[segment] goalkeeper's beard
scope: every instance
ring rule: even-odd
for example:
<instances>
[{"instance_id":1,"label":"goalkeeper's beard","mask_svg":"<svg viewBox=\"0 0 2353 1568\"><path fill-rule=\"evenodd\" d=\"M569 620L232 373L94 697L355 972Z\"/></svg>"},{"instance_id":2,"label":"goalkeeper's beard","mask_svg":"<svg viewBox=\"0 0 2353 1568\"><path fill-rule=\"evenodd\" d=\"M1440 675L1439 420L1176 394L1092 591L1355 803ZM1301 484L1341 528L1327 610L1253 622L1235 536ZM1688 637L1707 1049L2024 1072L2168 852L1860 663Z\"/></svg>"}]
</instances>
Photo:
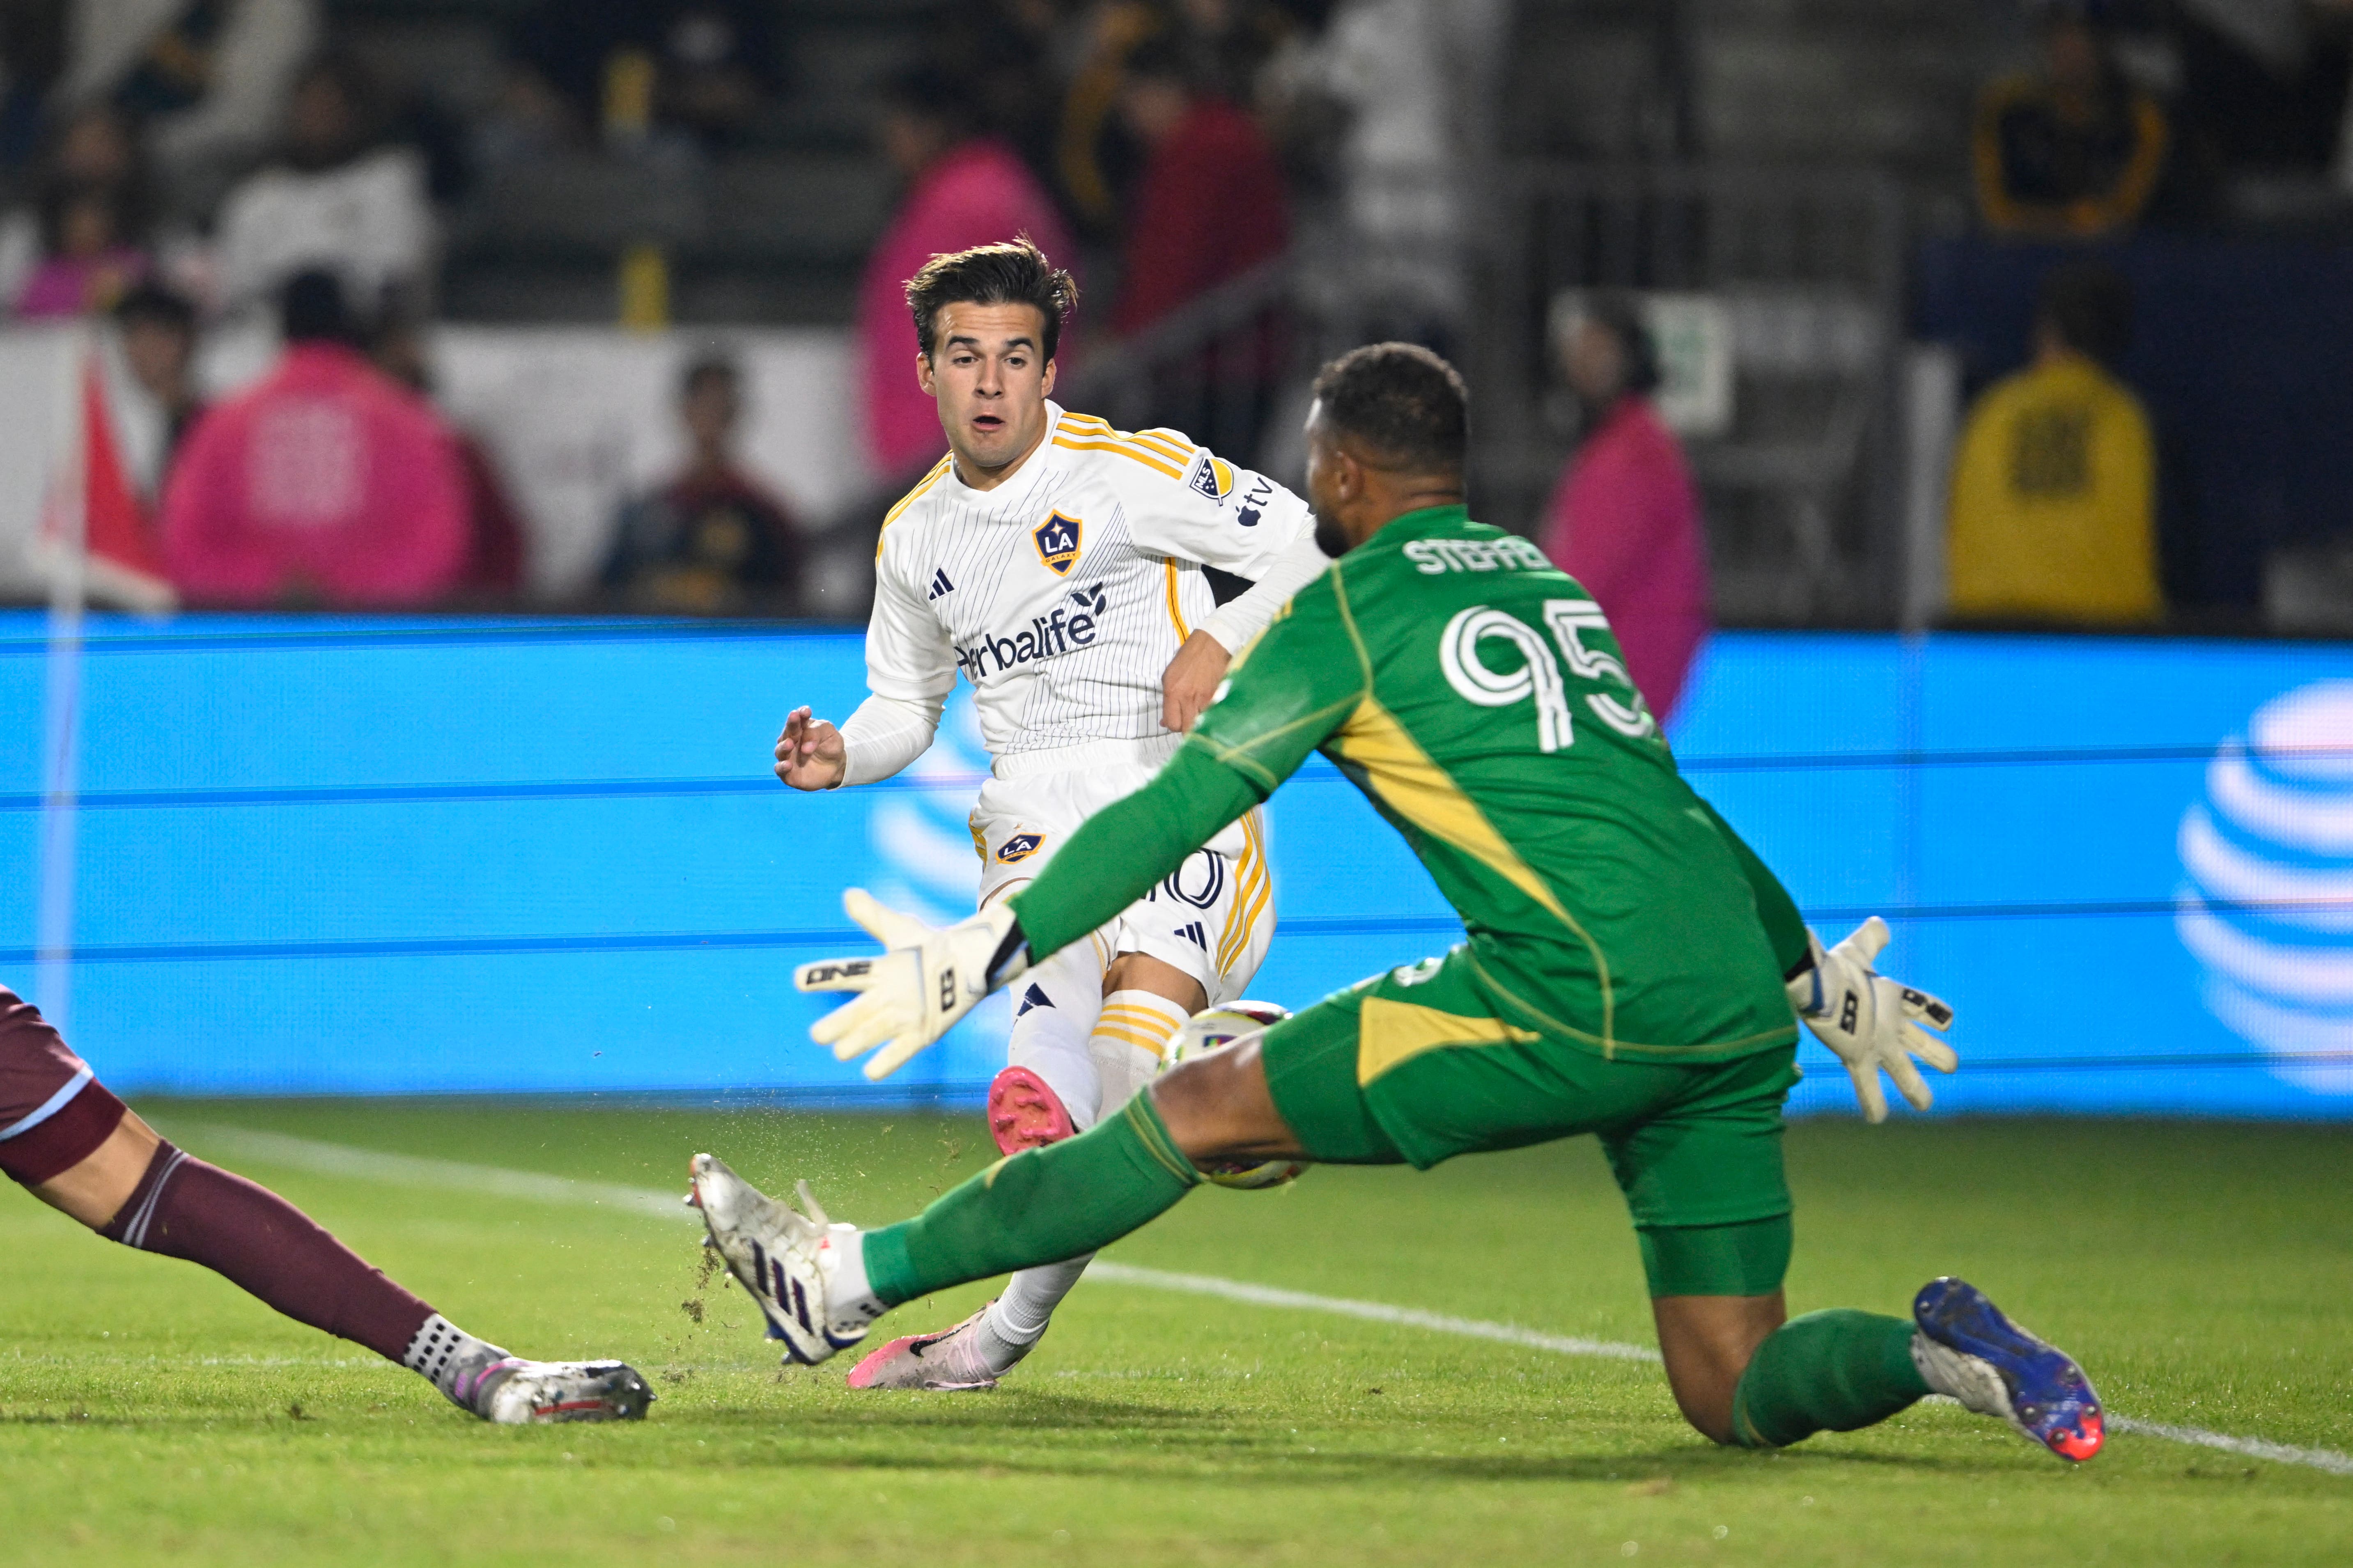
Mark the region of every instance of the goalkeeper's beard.
<instances>
[{"instance_id":1,"label":"goalkeeper's beard","mask_svg":"<svg viewBox=\"0 0 2353 1568\"><path fill-rule=\"evenodd\" d=\"M1349 538L1338 521L1319 510L1314 514L1314 538L1317 546L1327 557L1336 560L1352 549L1356 542Z\"/></svg>"}]
</instances>

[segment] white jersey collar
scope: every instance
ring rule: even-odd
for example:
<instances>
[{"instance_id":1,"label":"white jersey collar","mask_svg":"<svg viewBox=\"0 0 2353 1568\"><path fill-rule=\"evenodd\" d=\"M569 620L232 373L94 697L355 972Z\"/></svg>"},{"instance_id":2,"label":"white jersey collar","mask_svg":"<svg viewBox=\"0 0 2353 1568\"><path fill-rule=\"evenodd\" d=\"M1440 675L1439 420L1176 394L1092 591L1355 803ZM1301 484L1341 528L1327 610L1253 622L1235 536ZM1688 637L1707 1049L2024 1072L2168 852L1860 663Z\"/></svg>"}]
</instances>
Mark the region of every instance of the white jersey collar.
<instances>
[{"instance_id":1,"label":"white jersey collar","mask_svg":"<svg viewBox=\"0 0 2353 1568\"><path fill-rule=\"evenodd\" d=\"M947 483L965 496L978 500L992 497L1002 497L1034 467L1047 460L1065 410L1050 398L1046 402L1047 427L1037 447L995 487L986 492L965 485L952 452L948 466Z\"/></svg>"}]
</instances>

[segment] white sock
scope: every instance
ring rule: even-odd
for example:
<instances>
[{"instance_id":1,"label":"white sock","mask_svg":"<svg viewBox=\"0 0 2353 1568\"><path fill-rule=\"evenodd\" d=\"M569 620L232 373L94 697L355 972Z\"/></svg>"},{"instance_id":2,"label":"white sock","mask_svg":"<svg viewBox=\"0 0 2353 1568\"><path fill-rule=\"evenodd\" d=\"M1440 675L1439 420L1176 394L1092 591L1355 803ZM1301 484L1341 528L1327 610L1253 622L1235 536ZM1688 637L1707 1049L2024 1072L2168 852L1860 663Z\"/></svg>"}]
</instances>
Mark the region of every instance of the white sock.
<instances>
[{"instance_id":1,"label":"white sock","mask_svg":"<svg viewBox=\"0 0 2353 1568\"><path fill-rule=\"evenodd\" d=\"M419 1328L403 1355L401 1364L427 1378L452 1403L479 1415L478 1397L487 1370L510 1357L508 1351L465 1332L438 1313L432 1313Z\"/></svg>"},{"instance_id":2,"label":"white sock","mask_svg":"<svg viewBox=\"0 0 2353 1568\"><path fill-rule=\"evenodd\" d=\"M863 1259L864 1233L850 1226L839 1224L831 1226L825 1256L832 1260L827 1273L825 1294L829 1327L843 1331L863 1329L890 1310L872 1291Z\"/></svg>"},{"instance_id":3,"label":"white sock","mask_svg":"<svg viewBox=\"0 0 2353 1568\"><path fill-rule=\"evenodd\" d=\"M1132 989L1116 992L1104 998L1092 1032L1083 1044L1101 1084L1100 1109L1103 1114L1121 1108L1158 1072L1168 1041L1189 1016L1179 1004L1150 992ZM984 1316L976 1337L978 1349L992 1375L1002 1376L1042 1338L1056 1307L1077 1283L1093 1255L1018 1271ZM1082 1117L1066 1095L1065 1103L1082 1131L1099 1119L1092 1111Z\"/></svg>"},{"instance_id":4,"label":"white sock","mask_svg":"<svg viewBox=\"0 0 2353 1568\"><path fill-rule=\"evenodd\" d=\"M1169 1043L1190 1017L1181 1004L1142 989L1124 989L1105 996L1087 1046L1102 1085L1101 1107L1104 1115L1118 1110L1155 1078L1163 1065Z\"/></svg>"},{"instance_id":5,"label":"white sock","mask_svg":"<svg viewBox=\"0 0 2353 1568\"><path fill-rule=\"evenodd\" d=\"M1029 1352L1046 1331L1053 1310L1074 1286L1093 1257L1092 1253L1062 1262L1019 1270L1011 1277L1004 1292L988 1308L978 1328L976 1348L992 1376L1002 1376Z\"/></svg>"},{"instance_id":6,"label":"white sock","mask_svg":"<svg viewBox=\"0 0 2353 1568\"><path fill-rule=\"evenodd\" d=\"M1100 1008L1103 971L1092 942L1074 943L1021 977L1013 986L1015 1016L1008 1040L1008 1065L1027 1068L1041 1079L1061 1101L1078 1131L1092 1126L1106 1101L1088 1037Z\"/></svg>"}]
</instances>

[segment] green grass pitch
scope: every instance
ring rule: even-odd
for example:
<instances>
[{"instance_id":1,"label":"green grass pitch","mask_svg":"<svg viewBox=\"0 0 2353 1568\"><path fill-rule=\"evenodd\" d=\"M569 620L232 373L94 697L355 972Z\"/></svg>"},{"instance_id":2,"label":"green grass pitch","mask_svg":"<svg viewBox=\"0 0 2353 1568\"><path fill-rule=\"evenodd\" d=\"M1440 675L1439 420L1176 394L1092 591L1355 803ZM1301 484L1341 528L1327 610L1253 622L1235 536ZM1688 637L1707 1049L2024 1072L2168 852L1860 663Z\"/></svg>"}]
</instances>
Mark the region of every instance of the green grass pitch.
<instances>
[{"instance_id":1,"label":"green grass pitch","mask_svg":"<svg viewBox=\"0 0 2353 1568\"><path fill-rule=\"evenodd\" d=\"M2353 1478L2124 1434L2078 1469L1947 1405L1775 1455L1716 1451L1680 1424L1655 1365L1570 1356L1375 1322L1091 1281L1072 1296L1045 1344L1001 1391L983 1395L850 1395L834 1366L781 1373L744 1295L700 1274L695 1226L653 1215L225 1157L291 1197L459 1321L527 1355L624 1355L654 1378L661 1399L643 1426L493 1430L458 1415L413 1375L277 1317L197 1268L112 1247L21 1194L0 1203L0 1563L543 1563L1398 1564L1652 1561L1717 1563L2336 1563L2353 1561ZM1799 1222L1792 1309L1849 1304L1896 1311L1931 1274L1961 1271L2084 1360L2116 1412L2285 1443L2353 1452L2352 1136L2312 1129L2160 1123L1808 1124L1789 1135ZM1436 1172L1319 1170L1278 1194L1200 1193L1112 1255L1139 1264L1610 1340L1650 1342L1635 1247L1590 1142L1457 1162ZM979 1119L585 1110L565 1105L286 1102L153 1102L143 1109L201 1154L225 1124L380 1152L678 1191L688 1153L708 1146L766 1184L806 1174L839 1218L892 1219L985 1162ZM955 1321L989 1294L978 1286L904 1309L885 1325L901 1333Z\"/></svg>"}]
</instances>

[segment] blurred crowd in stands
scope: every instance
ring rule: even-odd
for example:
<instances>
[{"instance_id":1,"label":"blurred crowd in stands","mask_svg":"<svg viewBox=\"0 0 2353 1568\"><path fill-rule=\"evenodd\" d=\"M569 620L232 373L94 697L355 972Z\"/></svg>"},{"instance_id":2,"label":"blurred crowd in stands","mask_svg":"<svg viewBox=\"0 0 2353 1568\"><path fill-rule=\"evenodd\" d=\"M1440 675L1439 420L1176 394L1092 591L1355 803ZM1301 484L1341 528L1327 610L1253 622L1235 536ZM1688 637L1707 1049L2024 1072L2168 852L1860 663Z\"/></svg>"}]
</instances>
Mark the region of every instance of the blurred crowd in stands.
<instances>
[{"instance_id":1,"label":"blurred crowd in stands","mask_svg":"<svg viewBox=\"0 0 2353 1568\"><path fill-rule=\"evenodd\" d=\"M563 158L638 159L657 169L710 168L788 138L809 95L856 98L873 153L896 180L891 210L834 319L849 321L864 464L880 486L902 481L942 449L899 285L928 255L1027 232L1081 276L1084 301L1064 352L1066 378L1312 255L1285 288L1345 291L1359 336L1409 336L1459 355L1471 342L1475 173L1493 153L1481 131L1518 13L1512 0L975 0L925 13L922 39L847 89L797 68L791 0L548 0L480 7L496 37L496 90L459 114L447 96L380 79L328 0L5 0L0 21L0 299L16 321L111 320L129 374L163 417L170 459L151 497L159 545L191 604L502 605L532 581L530 532L487 450L436 409L430 366L448 243L468 199ZM2068 244L2225 223L2263 190L2353 192L2353 0L2026 0L2032 65L1986 85L1954 191L1968 188L1986 234ZM2145 416L2116 369L2126 310L2118 279L2075 268L2047 289L2031 366L1985 394L1956 466L1949 556L1955 613L2134 622L2162 611L2148 573L2157 468ZM1659 624L1627 639L1670 702L1708 617L1707 534L1690 467L1648 395L1659 374L1639 298L1598 300L1560 350L1582 434L1541 526L1554 552L1599 592ZM741 366L719 351L688 353L676 394L684 466L616 510L594 596L617 609L678 613L794 614L820 519L798 518L752 475L735 449L748 391ZM1288 342L1262 322L1205 342L1203 373L1261 425L1272 414ZM266 379L206 410L195 368L206 335L260 323L284 342ZM2038 562L2040 588L1986 577L1978 556ZM386 452L411 489L377 493Z\"/></svg>"},{"instance_id":2,"label":"blurred crowd in stands","mask_svg":"<svg viewBox=\"0 0 2353 1568\"><path fill-rule=\"evenodd\" d=\"M2192 235L2255 225L2342 233L2353 201L2353 0L2029 0L2038 57L2031 68L1989 82L1979 98L1971 142L1976 210L1988 233L2007 239L2086 247L2079 260L2054 255L2042 274L2024 367L1983 387L1968 414L1952 470L1946 554L1947 615L1962 623L2152 626L2168 614L2167 576L2198 603L2221 603L2253 591L2166 572L2167 562L2200 554L2193 541L2161 539L2160 517L2189 514L2184 497L2160 498L2160 479L2176 479L2139 395L2121 376L2133 335L2132 297L2115 247L2137 231ZM2204 527L2248 535L2260 520L2216 518ZM2233 555L2261 553L2253 541L2227 547ZM2200 323L2172 321L2171 332L2197 332Z\"/></svg>"},{"instance_id":3,"label":"blurred crowd in stands","mask_svg":"<svg viewBox=\"0 0 2353 1568\"><path fill-rule=\"evenodd\" d=\"M2141 225L2197 229L2231 217L2274 182L2337 198L2353 197L2353 0L2029 0L2039 58L2031 68L1991 81L1980 97L1972 141L1977 208L1989 229L2019 237L2084 239L2123 232Z\"/></svg>"},{"instance_id":4,"label":"blurred crowd in stands","mask_svg":"<svg viewBox=\"0 0 2353 1568\"><path fill-rule=\"evenodd\" d=\"M0 10L0 170L16 202L0 216L0 296L20 321L112 318L137 383L165 415L171 457L154 494L158 527L179 589L190 603L367 605L498 602L527 580L526 535L486 453L434 412L427 351L448 203L495 172L582 150L629 149L677 159L724 158L786 110L789 6L764 0L550 0L503 15L501 90L476 123L454 124L427 94L392 95L340 41L320 0L21 0ZM1449 106L1439 71L1450 13L1484 14L1489 36L1508 7L1492 0L980 0L945 13L923 52L868 86L872 137L901 184L895 210L869 258L852 310L867 466L885 483L934 460L943 438L913 374L915 346L900 285L929 254L1029 233L1082 276L1085 304L1066 362L1143 332L1288 249L1298 193L1346 204L1363 242L1350 253L1385 276L1394 320L1434 341L1458 326L1465 304ZM731 455L743 379L723 354L693 363L679 394L691 458L674 480L621 508L599 590L613 605L649 610L789 613L796 605L803 528ZM204 333L257 322L284 327L283 355L267 381L211 410L200 407L194 367ZM377 473L376 447L401 453L406 492L396 501L333 469ZM296 415L332 405L347 414L328 440ZM304 448L280 460L262 449L306 432Z\"/></svg>"}]
</instances>

